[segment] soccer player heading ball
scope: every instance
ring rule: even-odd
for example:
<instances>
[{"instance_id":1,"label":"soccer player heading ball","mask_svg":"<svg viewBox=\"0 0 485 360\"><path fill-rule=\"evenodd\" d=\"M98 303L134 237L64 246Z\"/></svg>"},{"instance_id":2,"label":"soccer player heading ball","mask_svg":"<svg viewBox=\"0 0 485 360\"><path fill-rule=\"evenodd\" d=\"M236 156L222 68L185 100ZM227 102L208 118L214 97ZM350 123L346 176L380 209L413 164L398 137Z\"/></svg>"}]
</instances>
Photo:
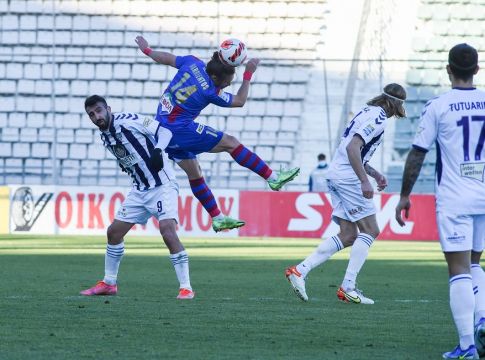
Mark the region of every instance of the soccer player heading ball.
<instances>
[{"instance_id":1,"label":"soccer player heading ball","mask_svg":"<svg viewBox=\"0 0 485 360\"><path fill-rule=\"evenodd\" d=\"M178 70L168 86L163 92L159 102L155 119L171 132L173 136L165 151L187 174L193 194L201 203L212 218L212 225L215 232L241 227L245 222L231 218L222 214L212 193L205 181L196 155L206 152L214 153L227 152L240 165L255 173L264 179L272 190L277 191L297 176L300 170L298 167L286 170L275 171L260 157L242 144L236 137L195 121L201 111L211 103L219 107L234 108L244 106L247 100L251 79L259 64L259 59L251 59L247 61L241 85L235 95L223 90L233 82L235 74L234 66L223 63L219 51L215 51L207 64L193 55L179 56L166 52L152 50L143 36L137 36L136 41L140 50L157 63L174 67ZM230 44L225 42L223 56L229 55L225 61L231 61L235 64L241 64L245 57L244 46L234 40ZM236 45L235 51L229 50Z\"/></svg>"}]
</instances>

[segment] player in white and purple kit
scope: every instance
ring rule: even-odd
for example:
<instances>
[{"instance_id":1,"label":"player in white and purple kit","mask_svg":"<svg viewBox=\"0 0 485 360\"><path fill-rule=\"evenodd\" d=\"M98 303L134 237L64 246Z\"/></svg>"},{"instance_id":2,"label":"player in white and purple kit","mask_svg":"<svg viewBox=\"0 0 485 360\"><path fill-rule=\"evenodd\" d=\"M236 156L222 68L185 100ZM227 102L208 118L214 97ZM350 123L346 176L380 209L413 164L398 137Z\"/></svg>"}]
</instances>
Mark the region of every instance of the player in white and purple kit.
<instances>
[{"instance_id":1,"label":"player in white and purple kit","mask_svg":"<svg viewBox=\"0 0 485 360\"><path fill-rule=\"evenodd\" d=\"M244 146L235 137L194 121L204 108L210 104L214 104L221 107L242 107L247 99L251 77L256 70L259 59L250 59L246 65L242 83L236 95L223 91L223 89L230 85L234 77L235 68L221 62L217 52L214 52L212 59L206 64L194 56L178 56L162 51L153 51L142 36L137 36L136 41L141 51L158 63L175 67L178 71L162 95L157 110L156 118L163 126L171 131L173 136L166 150L170 159L175 160L182 169L187 173L193 194L201 203L212 218L213 227L216 232L222 230L236 228L244 225L243 221L222 216L212 192L205 182L202 172L196 157L199 153L210 152L215 153L227 151L238 164L254 172L267 181L270 188L276 191L297 176L300 169L296 168L284 171L274 171L257 155Z\"/></svg>"},{"instance_id":2,"label":"player in white and purple kit","mask_svg":"<svg viewBox=\"0 0 485 360\"><path fill-rule=\"evenodd\" d=\"M409 197L418 176L427 151L435 144L437 150L436 173L436 211L441 246L448 264L449 280L450 307L459 336L459 345L453 350L443 354L443 358L452 359L478 359L476 344L480 357L485 356L485 350L481 344L485 343L485 275L480 265L480 259L485 240L485 154L484 150L485 134L485 92L477 89L473 85L473 77L478 71L478 53L474 48L466 44L459 44L450 49L447 70L452 86L451 90L429 101L423 109L419 126L410 152L406 161L401 192L401 198L396 210L396 219L403 227L402 209L407 217L411 206Z\"/></svg>"},{"instance_id":3,"label":"player in white and purple kit","mask_svg":"<svg viewBox=\"0 0 485 360\"><path fill-rule=\"evenodd\" d=\"M384 131L389 118L396 117L400 118L405 116L403 103L406 98L406 93L403 87L394 83L385 86L382 93L369 101L366 107L360 110L350 122L343 134L327 173L327 183L332 202L333 211L332 215L333 219L340 227L340 233L323 241L316 250L298 265L287 268L285 274L297 296L304 301L308 300L305 285L305 279L309 272L326 261L337 252L348 246L352 246L348 266L342 283L337 292L338 298L345 302L361 304L374 304L373 300L364 296L362 292L356 287L356 279L368 255L369 249L373 242L380 232L376 218L376 209L372 198L374 191L368 177L374 178L377 183L377 188L380 192L388 185L385 177L367 163L383 139Z\"/></svg>"}]
</instances>

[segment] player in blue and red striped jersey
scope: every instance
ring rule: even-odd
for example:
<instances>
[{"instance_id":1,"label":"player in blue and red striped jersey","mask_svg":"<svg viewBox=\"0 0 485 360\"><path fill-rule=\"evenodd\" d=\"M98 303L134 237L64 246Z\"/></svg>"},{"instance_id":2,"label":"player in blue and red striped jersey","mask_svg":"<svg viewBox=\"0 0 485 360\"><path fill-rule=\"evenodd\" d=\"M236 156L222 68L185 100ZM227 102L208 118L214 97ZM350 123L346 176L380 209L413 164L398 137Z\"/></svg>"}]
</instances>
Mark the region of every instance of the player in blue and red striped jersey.
<instances>
[{"instance_id":1,"label":"player in blue and red striped jersey","mask_svg":"<svg viewBox=\"0 0 485 360\"><path fill-rule=\"evenodd\" d=\"M158 63L175 67L178 71L173 79L162 94L157 111L156 118L163 126L171 131L173 135L172 139L166 150L170 158L176 161L188 176L193 193L212 217L213 229L217 231L241 227L245 222L222 216L211 190L206 184L196 157L200 153L209 152L213 153L228 152L238 164L249 169L265 179L272 190L278 191L284 185L295 178L301 169L295 168L288 170L273 171L261 158L243 145L234 137L223 132L194 121L202 110L211 103L221 107L241 107L246 103L251 78L259 63L259 59L250 59L246 65L242 84L235 95L222 91L233 82L235 68L222 62L216 51L210 61L206 64L194 56L179 56L166 52L153 50L148 46L148 42L141 36L137 36L136 41L141 51Z\"/></svg>"}]
</instances>

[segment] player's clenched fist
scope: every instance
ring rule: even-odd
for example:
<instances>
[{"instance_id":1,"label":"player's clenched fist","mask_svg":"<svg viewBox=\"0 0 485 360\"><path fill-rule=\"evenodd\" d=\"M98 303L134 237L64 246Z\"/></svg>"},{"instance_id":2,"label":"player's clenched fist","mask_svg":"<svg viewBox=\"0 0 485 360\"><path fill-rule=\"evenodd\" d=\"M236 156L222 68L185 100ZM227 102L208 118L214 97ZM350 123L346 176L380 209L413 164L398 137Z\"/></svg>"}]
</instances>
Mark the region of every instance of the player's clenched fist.
<instances>
[{"instance_id":1,"label":"player's clenched fist","mask_svg":"<svg viewBox=\"0 0 485 360\"><path fill-rule=\"evenodd\" d=\"M248 72L253 73L255 72L260 61L260 60L256 58L251 58L246 64L245 71Z\"/></svg>"}]
</instances>

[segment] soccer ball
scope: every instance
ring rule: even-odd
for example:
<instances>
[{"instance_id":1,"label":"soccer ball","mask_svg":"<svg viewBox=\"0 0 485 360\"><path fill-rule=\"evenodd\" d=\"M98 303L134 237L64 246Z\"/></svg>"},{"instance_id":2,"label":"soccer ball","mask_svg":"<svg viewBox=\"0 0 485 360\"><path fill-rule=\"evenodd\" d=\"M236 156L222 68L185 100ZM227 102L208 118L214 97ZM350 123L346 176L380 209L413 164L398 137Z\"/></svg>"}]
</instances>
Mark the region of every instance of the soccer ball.
<instances>
[{"instance_id":1,"label":"soccer ball","mask_svg":"<svg viewBox=\"0 0 485 360\"><path fill-rule=\"evenodd\" d=\"M231 66L236 67L240 65L245 61L247 56L247 52L245 44L241 41L237 39L231 38L233 39L228 39L222 42L219 48L218 52L220 60L224 63Z\"/></svg>"}]
</instances>

